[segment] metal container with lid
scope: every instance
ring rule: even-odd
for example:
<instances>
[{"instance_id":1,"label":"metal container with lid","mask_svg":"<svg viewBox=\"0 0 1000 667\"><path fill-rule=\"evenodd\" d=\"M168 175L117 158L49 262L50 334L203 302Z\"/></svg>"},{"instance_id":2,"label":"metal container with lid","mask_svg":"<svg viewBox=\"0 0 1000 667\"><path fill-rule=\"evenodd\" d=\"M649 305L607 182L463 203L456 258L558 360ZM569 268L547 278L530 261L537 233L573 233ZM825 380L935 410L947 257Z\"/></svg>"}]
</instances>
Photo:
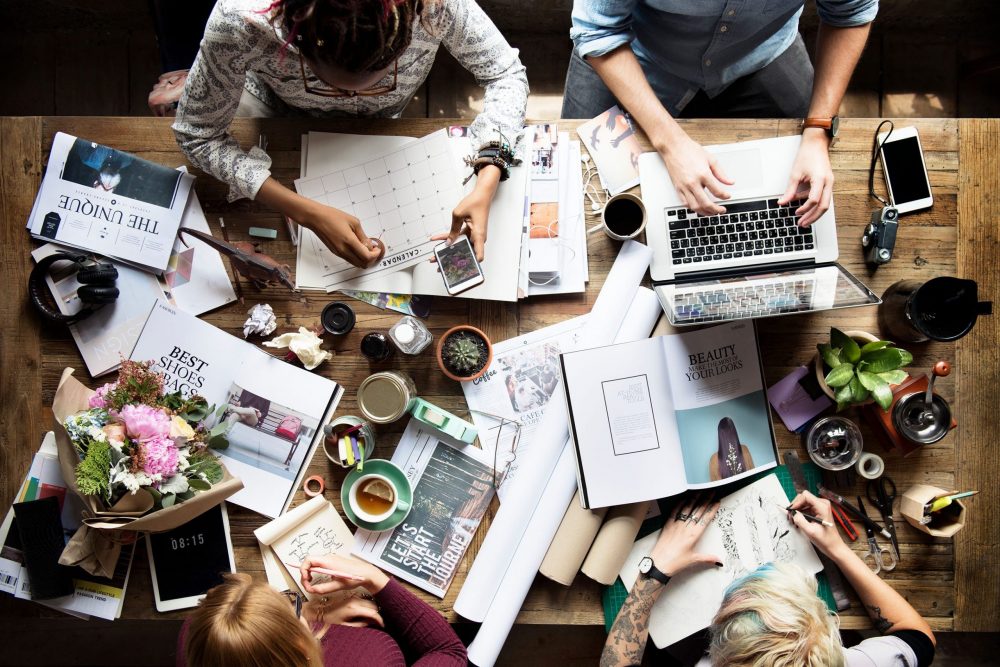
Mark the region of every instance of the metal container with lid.
<instances>
[{"instance_id":1,"label":"metal container with lid","mask_svg":"<svg viewBox=\"0 0 1000 667\"><path fill-rule=\"evenodd\" d=\"M844 470L854 465L860 457L862 452L863 442L860 430L851 420L838 416L831 416L818 420L810 429L806 437L806 447L812 461L822 468L833 471Z\"/></svg>"},{"instance_id":2,"label":"metal container with lid","mask_svg":"<svg viewBox=\"0 0 1000 667\"><path fill-rule=\"evenodd\" d=\"M948 403L937 394L933 394L930 404L926 403L925 392L915 392L906 395L899 399L893 409L893 425L902 437L912 442L923 445L936 443L945 437L950 429L952 417Z\"/></svg>"},{"instance_id":3,"label":"metal container with lid","mask_svg":"<svg viewBox=\"0 0 1000 667\"><path fill-rule=\"evenodd\" d=\"M372 374L362 382L358 390L358 403L361 413L367 420L379 424L393 423L407 413L417 396L415 384L411 377L403 371L391 370Z\"/></svg>"}]
</instances>

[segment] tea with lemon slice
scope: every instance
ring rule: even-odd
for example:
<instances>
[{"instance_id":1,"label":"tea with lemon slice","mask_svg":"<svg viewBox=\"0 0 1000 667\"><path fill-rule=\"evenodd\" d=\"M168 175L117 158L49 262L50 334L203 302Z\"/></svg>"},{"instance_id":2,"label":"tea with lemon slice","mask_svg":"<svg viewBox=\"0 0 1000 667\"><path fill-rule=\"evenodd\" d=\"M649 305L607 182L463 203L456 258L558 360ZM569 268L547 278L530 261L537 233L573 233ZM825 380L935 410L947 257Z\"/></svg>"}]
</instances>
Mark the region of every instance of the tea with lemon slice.
<instances>
[{"instance_id":1,"label":"tea with lemon slice","mask_svg":"<svg viewBox=\"0 0 1000 667\"><path fill-rule=\"evenodd\" d=\"M374 478L365 482L358 490L356 496L356 501L360 509L373 516L380 516L388 512L393 506L395 499L395 490L384 479Z\"/></svg>"}]
</instances>

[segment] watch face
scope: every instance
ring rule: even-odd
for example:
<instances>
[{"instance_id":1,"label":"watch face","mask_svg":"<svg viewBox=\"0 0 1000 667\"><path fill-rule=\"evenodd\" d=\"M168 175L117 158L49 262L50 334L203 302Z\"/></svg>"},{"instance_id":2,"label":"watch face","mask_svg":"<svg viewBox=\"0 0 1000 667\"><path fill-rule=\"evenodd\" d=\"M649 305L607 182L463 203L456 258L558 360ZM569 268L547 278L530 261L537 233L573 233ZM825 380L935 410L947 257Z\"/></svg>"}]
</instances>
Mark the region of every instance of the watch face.
<instances>
[{"instance_id":1,"label":"watch face","mask_svg":"<svg viewBox=\"0 0 1000 667\"><path fill-rule=\"evenodd\" d=\"M650 557L644 557L639 564L639 571L643 574L647 574L651 569L653 562Z\"/></svg>"},{"instance_id":2,"label":"watch face","mask_svg":"<svg viewBox=\"0 0 1000 667\"><path fill-rule=\"evenodd\" d=\"M839 127L839 116L834 116L831 120L831 124L830 133L831 137L835 137L838 135Z\"/></svg>"}]
</instances>

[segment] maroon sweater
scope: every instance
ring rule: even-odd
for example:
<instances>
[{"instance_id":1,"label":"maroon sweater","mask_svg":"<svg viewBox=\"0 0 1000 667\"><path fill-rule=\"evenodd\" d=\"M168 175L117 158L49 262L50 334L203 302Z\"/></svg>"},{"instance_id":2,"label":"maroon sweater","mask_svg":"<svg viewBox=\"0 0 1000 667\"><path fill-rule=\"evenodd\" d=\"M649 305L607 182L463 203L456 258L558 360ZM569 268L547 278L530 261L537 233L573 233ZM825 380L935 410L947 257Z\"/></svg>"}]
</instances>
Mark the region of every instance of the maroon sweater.
<instances>
[{"instance_id":1,"label":"maroon sweater","mask_svg":"<svg viewBox=\"0 0 1000 667\"><path fill-rule=\"evenodd\" d=\"M439 613L409 592L393 578L389 582L374 598L385 624L385 629L355 627L339 625L332 625L320 640L326 667L344 666L359 667L404 667L408 665L423 667L464 667L467 663L466 647ZM188 626L185 622L178 639L177 667L186 667L185 640Z\"/></svg>"}]
</instances>

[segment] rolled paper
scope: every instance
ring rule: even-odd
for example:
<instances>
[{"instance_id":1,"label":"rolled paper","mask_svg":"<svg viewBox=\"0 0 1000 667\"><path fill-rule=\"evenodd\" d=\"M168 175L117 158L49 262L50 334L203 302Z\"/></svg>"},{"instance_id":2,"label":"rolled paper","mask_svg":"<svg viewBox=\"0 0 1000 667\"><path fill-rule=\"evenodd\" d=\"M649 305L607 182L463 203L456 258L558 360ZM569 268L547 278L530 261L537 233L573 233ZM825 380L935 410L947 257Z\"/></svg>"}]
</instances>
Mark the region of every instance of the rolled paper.
<instances>
[{"instance_id":1,"label":"rolled paper","mask_svg":"<svg viewBox=\"0 0 1000 667\"><path fill-rule=\"evenodd\" d=\"M570 503L542 563L539 572L544 576L565 586L570 586L584 561L605 518L608 508L594 510L584 509L580 503L580 493L578 489L574 501Z\"/></svg>"},{"instance_id":2,"label":"rolled paper","mask_svg":"<svg viewBox=\"0 0 1000 667\"><path fill-rule=\"evenodd\" d=\"M582 566L582 571L584 575L604 585L610 585L614 583L630 551L644 519L649 510L649 502L645 501L611 508Z\"/></svg>"}]
</instances>

